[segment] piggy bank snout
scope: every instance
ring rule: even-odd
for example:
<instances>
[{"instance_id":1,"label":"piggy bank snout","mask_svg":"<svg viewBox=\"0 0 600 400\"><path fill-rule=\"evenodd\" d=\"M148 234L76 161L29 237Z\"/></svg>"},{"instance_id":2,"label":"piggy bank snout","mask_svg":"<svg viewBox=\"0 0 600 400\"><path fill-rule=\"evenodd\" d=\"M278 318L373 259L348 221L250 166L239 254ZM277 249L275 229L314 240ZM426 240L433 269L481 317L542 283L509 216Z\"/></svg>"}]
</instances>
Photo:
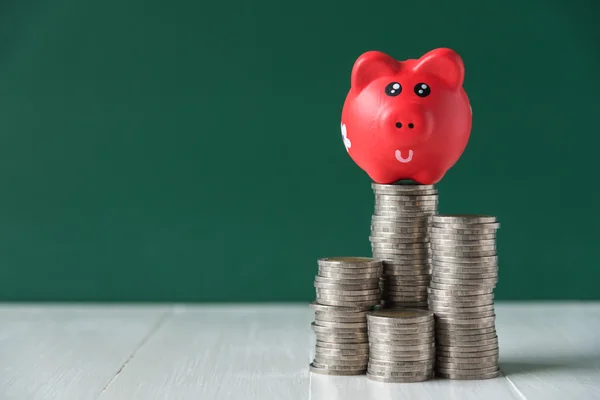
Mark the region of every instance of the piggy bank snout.
<instances>
[{"instance_id":1,"label":"piggy bank snout","mask_svg":"<svg viewBox=\"0 0 600 400\"><path fill-rule=\"evenodd\" d=\"M429 136L432 130L433 120L432 114L424 107L418 104L411 104L395 109L389 110L383 122L385 123L388 132L409 142L420 141Z\"/></svg>"}]
</instances>

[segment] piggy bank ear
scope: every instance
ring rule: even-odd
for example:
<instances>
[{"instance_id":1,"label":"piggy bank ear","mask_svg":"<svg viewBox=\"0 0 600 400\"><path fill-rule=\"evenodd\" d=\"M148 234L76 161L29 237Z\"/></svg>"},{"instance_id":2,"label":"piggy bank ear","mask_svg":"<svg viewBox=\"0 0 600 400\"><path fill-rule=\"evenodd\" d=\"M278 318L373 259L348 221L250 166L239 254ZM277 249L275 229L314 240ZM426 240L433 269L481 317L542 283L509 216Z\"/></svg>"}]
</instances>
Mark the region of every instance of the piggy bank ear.
<instances>
[{"instance_id":1,"label":"piggy bank ear","mask_svg":"<svg viewBox=\"0 0 600 400\"><path fill-rule=\"evenodd\" d=\"M351 88L359 91L361 90L374 80L380 77L394 75L400 69L400 65L395 59L384 53L377 51L369 51L364 53L358 58L353 67L351 77Z\"/></svg>"},{"instance_id":2,"label":"piggy bank ear","mask_svg":"<svg viewBox=\"0 0 600 400\"><path fill-rule=\"evenodd\" d=\"M438 77L449 85L452 89L456 89L462 86L464 79L464 65L460 56L454 51L448 48L440 48L431 51L422 56L418 61L414 68L414 72L422 72L434 75Z\"/></svg>"}]
</instances>

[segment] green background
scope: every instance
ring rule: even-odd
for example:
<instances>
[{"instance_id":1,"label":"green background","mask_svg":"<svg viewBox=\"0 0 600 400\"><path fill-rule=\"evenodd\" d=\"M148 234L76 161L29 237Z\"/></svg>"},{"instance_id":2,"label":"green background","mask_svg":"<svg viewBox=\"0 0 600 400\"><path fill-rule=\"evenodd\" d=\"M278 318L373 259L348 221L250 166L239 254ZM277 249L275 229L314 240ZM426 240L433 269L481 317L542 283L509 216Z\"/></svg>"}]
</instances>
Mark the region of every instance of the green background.
<instances>
[{"instance_id":1,"label":"green background","mask_svg":"<svg viewBox=\"0 0 600 400\"><path fill-rule=\"evenodd\" d=\"M310 301L315 297L312 282L318 256L370 255L368 236L374 198L367 175L348 158L340 136L340 115L354 61L364 51L378 49L400 59L415 58L436 47L451 47L461 54L467 67L465 85L474 113L472 136L464 155L439 185L441 213L484 213L496 215L502 224L498 237L501 270L496 299L600 299L598 184L600 62L599 3L593 0L417 1L309 1L3 0L0 9L0 300L179 301Z\"/></svg>"}]
</instances>

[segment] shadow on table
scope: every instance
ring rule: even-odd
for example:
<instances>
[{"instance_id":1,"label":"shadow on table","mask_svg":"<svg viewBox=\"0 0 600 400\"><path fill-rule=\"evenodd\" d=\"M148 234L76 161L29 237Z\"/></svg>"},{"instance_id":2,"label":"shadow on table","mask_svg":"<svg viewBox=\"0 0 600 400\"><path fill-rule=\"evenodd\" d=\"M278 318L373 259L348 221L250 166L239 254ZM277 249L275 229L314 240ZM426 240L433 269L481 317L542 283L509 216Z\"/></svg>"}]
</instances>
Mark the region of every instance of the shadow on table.
<instances>
[{"instance_id":1,"label":"shadow on table","mask_svg":"<svg viewBox=\"0 0 600 400\"><path fill-rule=\"evenodd\" d=\"M575 370L583 371L600 370L600 354L593 355L586 355L560 356L549 358L521 359L515 359L501 360L499 364L500 368L503 373L513 375L518 374L537 373L547 371L558 371L562 370L571 372Z\"/></svg>"}]
</instances>

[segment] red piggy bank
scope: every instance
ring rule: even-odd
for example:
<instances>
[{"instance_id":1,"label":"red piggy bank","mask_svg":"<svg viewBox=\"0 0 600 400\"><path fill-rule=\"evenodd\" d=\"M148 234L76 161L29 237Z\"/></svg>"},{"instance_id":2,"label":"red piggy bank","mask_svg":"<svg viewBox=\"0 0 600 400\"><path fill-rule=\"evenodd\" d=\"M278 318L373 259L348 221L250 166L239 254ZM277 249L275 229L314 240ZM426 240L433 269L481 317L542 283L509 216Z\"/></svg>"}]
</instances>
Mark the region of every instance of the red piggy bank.
<instances>
[{"instance_id":1,"label":"red piggy bank","mask_svg":"<svg viewBox=\"0 0 600 400\"><path fill-rule=\"evenodd\" d=\"M401 180L411 180L421 184L433 184L439 182L450 168L458 161L466 146L470 135L472 123L472 113L469 100L462 86L464 78L464 65L459 55L451 49L440 48L428 52L420 58L398 61L386 54L378 51L370 51L361 55L354 64L351 75L351 86L343 107L341 126L343 141L351 158L375 183L388 184Z\"/></svg>"}]
</instances>

